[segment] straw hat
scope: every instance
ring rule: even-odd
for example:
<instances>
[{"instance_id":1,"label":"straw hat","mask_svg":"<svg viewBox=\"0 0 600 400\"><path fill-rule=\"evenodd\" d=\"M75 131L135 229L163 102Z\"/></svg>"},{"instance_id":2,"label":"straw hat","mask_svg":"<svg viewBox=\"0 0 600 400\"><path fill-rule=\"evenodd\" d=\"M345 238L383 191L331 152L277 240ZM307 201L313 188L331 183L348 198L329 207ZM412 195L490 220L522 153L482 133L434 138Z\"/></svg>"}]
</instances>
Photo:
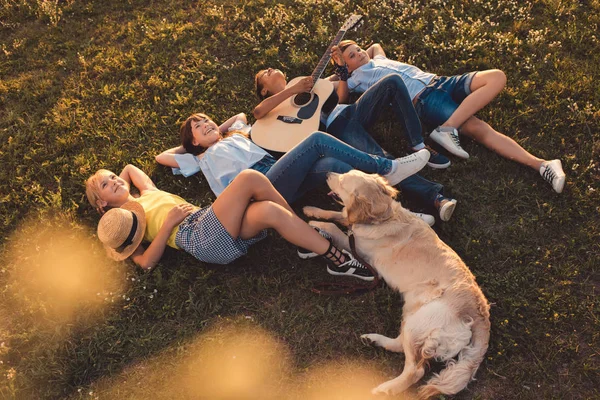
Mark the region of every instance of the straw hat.
<instances>
[{"instance_id":1,"label":"straw hat","mask_svg":"<svg viewBox=\"0 0 600 400\"><path fill-rule=\"evenodd\" d=\"M145 214L143 207L138 203L134 201L129 201L119 208L115 208L108 211L104 214L100 220L97 231L98 237L103 244L107 252L108 256L115 260L120 261L129 257L137 248L143 239L146 225Z\"/></svg>"}]
</instances>

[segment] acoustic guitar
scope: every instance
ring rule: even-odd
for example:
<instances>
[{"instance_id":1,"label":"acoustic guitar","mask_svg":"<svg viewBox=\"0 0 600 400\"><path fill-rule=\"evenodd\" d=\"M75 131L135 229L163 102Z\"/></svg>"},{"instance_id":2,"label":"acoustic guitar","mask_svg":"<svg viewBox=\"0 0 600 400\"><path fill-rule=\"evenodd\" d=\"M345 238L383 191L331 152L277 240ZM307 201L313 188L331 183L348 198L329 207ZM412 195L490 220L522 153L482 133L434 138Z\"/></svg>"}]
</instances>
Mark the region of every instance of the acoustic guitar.
<instances>
[{"instance_id":1,"label":"acoustic guitar","mask_svg":"<svg viewBox=\"0 0 600 400\"><path fill-rule=\"evenodd\" d=\"M253 141L258 145L268 150L279 152L287 152L312 133L318 130L322 107L334 90L333 84L328 80L320 79L331 57L331 48L339 44L347 31L357 25L363 17L359 15L353 15L347 19L330 44L311 75L313 79L313 86L309 92L299 93L285 100L263 117L255 122L252 128L251 135ZM292 86L305 77L296 77L287 84L286 88Z\"/></svg>"}]
</instances>

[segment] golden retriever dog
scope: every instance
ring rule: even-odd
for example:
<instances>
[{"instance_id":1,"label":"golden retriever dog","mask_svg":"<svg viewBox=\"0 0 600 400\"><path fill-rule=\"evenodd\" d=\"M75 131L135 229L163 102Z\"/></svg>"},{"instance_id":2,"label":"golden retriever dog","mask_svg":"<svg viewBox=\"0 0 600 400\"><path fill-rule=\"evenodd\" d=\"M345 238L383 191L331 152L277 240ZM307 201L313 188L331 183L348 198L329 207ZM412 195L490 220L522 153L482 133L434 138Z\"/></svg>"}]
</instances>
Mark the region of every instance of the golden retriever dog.
<instances>
[{"instance_id":1,"label":"golden retriever dog","mask_svg":"<svg viewBox=\"0 0 600 400\"><path fill-rule=\"evenodd\" d=\"M465 388L476 372L487 350L490 331L489 305L473 275L459 256L441 240L427 224L402 207L394 198L398 192L379 176L353 171L342 175L331 173L327 181L333 197L345 207L341 212L329 211L307 206L302 210L310 218L332 220L351 228L355 238L357 253L376 269L389 286L399 291L404 298L403 315L399 336L390 338L375 333L362 335L362 339L393 352L405 352L405 365L401 375L376 387L372 393L398 394L405 391L424 376L426 363L432 359L446 363L446 367L419 389L419 397L426 398L439 394L452 395ZM349 239L334 223L312 221L309 223L331 234L335 245L349 250Z\"/></svg>"}]
</instances>

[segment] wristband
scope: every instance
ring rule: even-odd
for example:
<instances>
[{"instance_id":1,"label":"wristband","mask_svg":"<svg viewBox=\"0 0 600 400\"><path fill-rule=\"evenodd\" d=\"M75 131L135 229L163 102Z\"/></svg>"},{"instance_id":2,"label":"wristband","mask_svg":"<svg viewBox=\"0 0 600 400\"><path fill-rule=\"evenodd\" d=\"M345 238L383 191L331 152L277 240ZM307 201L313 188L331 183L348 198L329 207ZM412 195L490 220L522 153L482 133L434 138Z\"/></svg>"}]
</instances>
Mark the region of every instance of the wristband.
<instances>
[{"instance_id":1,"label":"wristband","mask_svg":"<svg viewBox=\"0 0 600 400\"><path fill-rule=\"evenodd\" d=\"M348 69L346 65L342 65L342 66L336 64L335 71L334 69L334 74L342 81L347 81L349 77Z\"/></svg>"}]
</instances>

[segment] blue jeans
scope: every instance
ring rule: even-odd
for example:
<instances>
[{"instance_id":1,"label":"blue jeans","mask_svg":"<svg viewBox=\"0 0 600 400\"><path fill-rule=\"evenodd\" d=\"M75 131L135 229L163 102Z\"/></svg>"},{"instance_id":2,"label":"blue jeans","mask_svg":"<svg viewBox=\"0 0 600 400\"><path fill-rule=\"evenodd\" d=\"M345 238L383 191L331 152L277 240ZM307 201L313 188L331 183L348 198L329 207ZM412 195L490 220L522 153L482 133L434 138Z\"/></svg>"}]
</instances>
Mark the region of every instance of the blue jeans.
<instances>
[{"instance_id":1,"label":"blue jeans","mask_svg":"<svg viewBox=\"0 0 600 400\"><path fill-rule=\"evenodd\" d=\"M450 76L443 76L434 78L418 97L415 107L417 113L419 117L428 130L434 129L442 124L449 119L461 103L471 92L470 86L473 78L477 72L471 72L460 75Z\"/></svg>"},{"instance_id":2,"label":"blue jeans","mask_svg":"<svg viewBox=\"0 0 600 400\"><path fill-rule=\"evenodd\" d=\"M353 104L345 108L327 128L328 132L343 141L357 148L363 149L371 141L375 142L366 131L379 119L383 110L390 105L399 122L404 124L405 132L410 146L414 147L423 143L422 131L420 122L407 89L400 75L393 74L383 78L370 88Z\"/></svg>"},{"instance_id":3,"label":"blue jeans","mask_svg":"<svg viewBox=\"0 0 600 400\"><path fill-rule=\"evenodd\" d=\"M265 174L274 186L288 203L292 203L308 191L326 182L327 174L331 172L344 173L353 169L357 169L367 173L377 173L383 176L391 171L392 163L388 158L365 153L352 147L328 134L321 132L315 132L297 145L280 158Z\"/></svg>"},{"instance_id":4,"label":"blue jeans","mask_svg":"<svg viewBox=\"0 0 600 400\"><path fill-rule=\"evenodd\" d=\"M397 90L396 95L400 94L401 101L398 102L406 112L402 115L409 116L408 120L401 119L405 124L407 132L418 132L418 140L415 135L408 135L414 138L414 145L424 142L421 136L421 126L405 85L399 75L391 75L382 79L363 94L357 102L343 110L337 118L327 128L328 132L343 141L358 149L370 154L388 158L394 158L378 144L368 131L379 116L381 111L387 103L380 101L384 93L392 91L394 87L402 88ZM400 188L404 194L414 197L420 202L428 206L434 206L436 196L443 192L443 185L433 182L415 174L400 182Z\"/></svg>"}]
</instances>

